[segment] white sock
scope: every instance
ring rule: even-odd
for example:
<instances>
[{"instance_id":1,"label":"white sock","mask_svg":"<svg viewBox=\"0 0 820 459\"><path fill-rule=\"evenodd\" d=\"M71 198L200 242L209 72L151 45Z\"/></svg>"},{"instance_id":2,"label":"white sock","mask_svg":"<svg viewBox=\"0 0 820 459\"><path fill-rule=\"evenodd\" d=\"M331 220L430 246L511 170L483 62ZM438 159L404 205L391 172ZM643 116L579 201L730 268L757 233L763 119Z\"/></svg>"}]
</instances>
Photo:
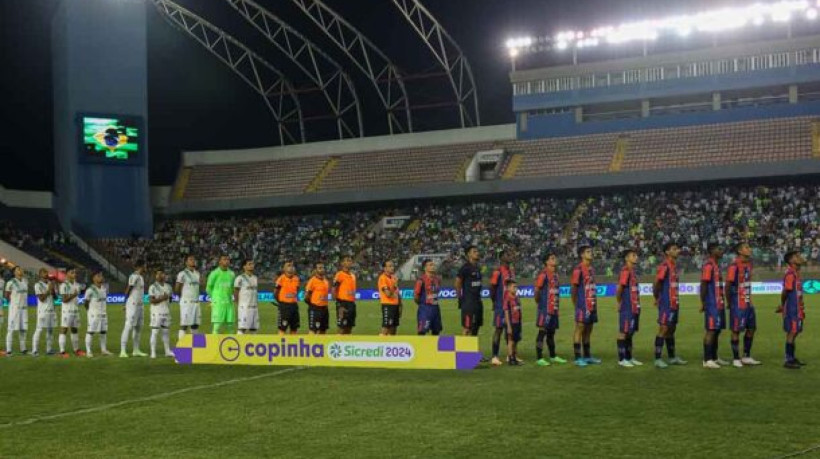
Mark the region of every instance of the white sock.
<instances>
[{"instance_id":1,"label":"white sock","mask_svg":"<svg viewBox=\"0 0 820 459\"><path fill-rule=\"evenodd\" d=\"M33 353L37 353L39 348L39 342L42 331L42 329L38 327L35 331L33 335L32 348Z\"/></svg>"},{"instance_id":2,"label":"white sock","mask_svg":"<svg viewBox=\"0 0 820 459\"><path fill-rule=\"evenodd\" d=\"M79 337L78 333L72 333L71 335L71 339L72 345L74 352L78 351L79 349Z\"/></svg>"},{"instance_id":3,"label":"white sock","mask_svg":"<svg viewBox=\"0 0 820 459\"><path fill-rule=\"evenodd\" d=\"M13 331L8 331L6 337L6 352L8 353L12 353L13 333Z\"/></svg>"},{"instance_id":4,"label":"white sock","mask_svg":"<svg viewBox=\"0 0 820 459\"><path fill-rule=\"evenodd\" d=\"M169 354L170 352L170 330L168 329L163 329L162 332L162 337L165 353L165 354Z\"/></svg>"},{"instance_id":5,"label":"white sock","mask_svg":"<svg viewBox=\"0 0 820 459\"><path fill-rule=\"evenodd\" d=\"M135 351L139 351L140 349L141 327L133 327L133 331L132 340L133 347L132 350Z\"/></svg>"},{"instance_id":6,"label":"white sock","mask_svg":"<svg viewBox=\"0 0 820 459\"><path fill-rule=\"evenodd\" d=\"M88 332L85 336L85 342L86 352L89 354L93 353L92 352L92 343L93 335L89 333Z\"/></svg>"},{"instance_id":7,"label":"white sock","mask_svg":"<svg viewBox=\"0 0 820 459\"><path fill-rule=\"evenodd\" d=\"M27 331L23 330L24 331L19 331L19 339L21 352L26 352L27 348L26 345Z\"/></svg>"},{"instance_id":8,"label":"white sock","mask_svg":"<svg viewBox=\"0 0 820 459\"><path fill-rule=\"evenodd\" d=\"M99 337L100 343L101 351L106 352L107 352L107 333L100 333Z\"/></svg>"},{"instance_id":9,"label":"white sock","mask_svg":"<svg viewBox=\"0 0 820 459\"><path fill-rule=\"evenodd\" d=\"M156 340L159 330L155 328L153 328L152 330L151 328L150 343L150 348L151 356L155 356L156 352Z\"/></svg>"},{"instance_id":10,"label":"white sock","mask_svg":"<svg viewBox=\"0 0 820 459\"><path fill-rule=\"evenodd\" d=\"M185 330L181 329L178 332L178 340L182 340L182 339L185 335L186 334Z\"/></svg>"},{"instance_id":11,"label":"white sock","mask_svg":"<svg viewBox=\"0 0 820 459\"><path fill-rule=\"evenodd\" d=\"M242 335L243 335L246 333L242 330L238 330L237 334Z\"/></svg>"},{"instance_id":12,"label":"white sock","mask_svg":"<svg viewBox=\"0 0 820 459\"><path fill-rule=\"evenodd\" d=\"M46 352L49 353L53 351L53 329L50 328L46 330Z\"/></svg>"},{"instance_id":13,"label":"white sock","mask_svg":"<svg viewBox=\"0 0 820 459\"><path fill-rule=\"evenodd\" d=\"M60 351L60 354L65 353L66 341L66 335L63 333L61 333L58 338L58 343Z\"/></svg>"},{"instance_id":14,"label":"white sock","mask_svg":"<svg viewBox=\"0 0 820 459\"><path fill-rule=\"evenodd\" d=\"M132 328L129 322L126 322L121 337L121 352L127 352L127 343L130 336L130 333Z\"/></svg>"}]
</instances>

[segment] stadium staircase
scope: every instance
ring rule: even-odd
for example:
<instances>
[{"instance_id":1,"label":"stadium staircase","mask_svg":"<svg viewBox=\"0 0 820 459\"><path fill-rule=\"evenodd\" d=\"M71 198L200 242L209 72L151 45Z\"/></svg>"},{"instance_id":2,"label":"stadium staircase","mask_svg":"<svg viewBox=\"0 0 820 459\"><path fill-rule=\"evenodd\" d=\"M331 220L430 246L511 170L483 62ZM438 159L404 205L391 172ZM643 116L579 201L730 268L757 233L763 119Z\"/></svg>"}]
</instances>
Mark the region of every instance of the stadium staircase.
<instances>
[{"instance_id":1,"label":"stadium staircase","mask_svg":"<svg viewBox=\"0 0 820 459\"><path fill-rule=\"evenodd\" d=\"M620 136L616 141L615 147L615 151L609 168L609 172L617 172L621 171L623 164L625 158L628 150L629 142L629 136Z\"/></svg>"},{"instance_id":2,"label":"stadium staircase","mask_svg":"<svg viewBox=\"0 0 820 459\"><path fill-rule=\"evenodd\" d=\"M308 185L305 190L306 193L312 193L316 192L320 189L322 182L327 175L335 168L339 161L338 157L330 157L324 164L321 169Z\"/></svg>"},{"instance_id":3,"label":"stadium staircase","mask_svg":"<svg viewBox=\"0 0 820 459\"><path fill-rule=\"evenodd\" d=\"M190 177L192 169L191 167L184 167L180 169L179 174L175 182L174 187L172 194L172 200L179 201L183 199Z\"/></svg>"},{"instance_id":4,"label":"stadium staircase","mask_svg":"<svg viewBox=\"0 0 820 459\"><path fill-rule=\"evenodd\" d=\"M514 178L519 168L523 158L521 153L516 153L511 155L508 162L503 170L502 175L502 179L505 180Z\"/></svg>"},{"instance_id":5,"label":"stadium staircase","mask_svg":"<svg viewBox=\"0 0 820 459\"><path fill-rule=\"evenodd\" d=\"M454 179L455 182L465 182L466 178L466 173L467 169L472 161L472 156L465 159L462 163L458 170Z\"/></svg>"},{"instance_id":6,"label":"stadium staircase","mask_svg":"<svg viewBox=\"0 0 820 459\"><path fill-rule=\"evenodd\" d=\"M820 158L820 120L813 120L811 124L812 124L811 132L812 136L812 156L815 158Z\"/></svg>"}]
</instances>

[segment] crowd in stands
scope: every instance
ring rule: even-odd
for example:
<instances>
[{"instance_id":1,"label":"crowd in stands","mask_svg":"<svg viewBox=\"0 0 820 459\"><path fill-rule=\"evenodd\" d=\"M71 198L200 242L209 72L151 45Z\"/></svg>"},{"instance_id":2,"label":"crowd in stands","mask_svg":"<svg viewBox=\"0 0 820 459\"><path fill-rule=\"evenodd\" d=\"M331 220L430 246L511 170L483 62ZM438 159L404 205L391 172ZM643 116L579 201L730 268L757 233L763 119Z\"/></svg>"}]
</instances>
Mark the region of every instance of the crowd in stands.
<instances>
[{"instance_id":1,"label":"crowd in stands","mask_svg":"<svg viewBox=\"0 0 820 459\"><path fill-rule=\"evenodd\" d=\"M728 246L740 240L749 240L755 249L756 266L780 266L783 253L792 248L802 250L812 264L820 263L820 185L786 185L769 187L709 187L685 190L623 191L579 197L549 196L441 204L429 203L372 210L296 216L229 218L200 220L168 220L158 225L154 240L131 240L107 241L108 248L121 258L145 258L154 266L180 267L185 253L196 253L204 271L212 266L220 253L230 254L238 267L241 258L252 257L257 261L258 272L270 279L285 259L293 259L302 273L307 275L311 263L320 259L333 265L346 253L355 257L361 280L375 280L385 259L391 259L401 264L418 254L445 254L441 269L444 278L452 278L461 262L463 247L474 243L485 251L486 271L493 267L500 248L511 247L517 254L516 268L520 277L532 277L540 267L540 260L547 251L555 251L562 259L562 271L567 274L575 262L575 248L582 244L593 244L599 273L612 276L620 266L619 253L630 246L639 249L642 270L649 274L661 260L660 247L670 239L680 243L683 250L680 265L684 271L695 272L700 265L706 244L712 240ZM380 229L378 223L386 216L409 215L409 222L400 229Z\"/></svg>"},{"instance_id":2,"label":"crowd in stands","mask_svg":"<svg viewBox=\"0 0 820 459\"><path fill-rule=\"evenodd\" d=\"M56 268L64 268L68 266L78 266L90 270L99 269L99 265L74 243L67 234L48 225L42 225L37 222L30 222L24 225L17 225L9 221L1 221L0 226L0 239L44 262Z\"/></svg>"}]
</instances>

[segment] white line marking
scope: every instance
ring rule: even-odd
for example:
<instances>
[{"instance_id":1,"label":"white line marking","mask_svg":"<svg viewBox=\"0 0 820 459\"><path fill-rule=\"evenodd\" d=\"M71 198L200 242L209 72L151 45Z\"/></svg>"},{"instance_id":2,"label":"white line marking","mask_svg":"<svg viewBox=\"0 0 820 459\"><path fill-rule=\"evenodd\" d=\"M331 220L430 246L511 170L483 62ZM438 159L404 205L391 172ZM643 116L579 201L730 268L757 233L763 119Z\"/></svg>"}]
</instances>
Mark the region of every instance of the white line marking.
<instances>
[{"instance_id":1,"label":"white line marking","mask_svg":"<svg viewBox=\"0 0 820 459\"><path fill-rule=\"evenodd\" d=\"M800 456L820 450L820 444L819 444L812 446L800 451L795 452L787 454L782 456L778 456L777 459L780 459L793 457Z\"/></svg>"},{"instance_id":2,"label":"white line marking","mask_svg":"<svg viewBox=\"0 0 820 459\"><path fill-rule=\"evenodd\" d=\"M190 392L220 387L245 382L276 376L309 368L310 367L293 367L249 377L232 379L205 385L192 386L164 393L138 398L66 412L51 415L37 416L25 420L2 424L0 424L0 428L7 428L28 425L43 421L48 421L73 416L99 412L124 406L168 398L173 396Z\"/></svg>"}]
</instances>

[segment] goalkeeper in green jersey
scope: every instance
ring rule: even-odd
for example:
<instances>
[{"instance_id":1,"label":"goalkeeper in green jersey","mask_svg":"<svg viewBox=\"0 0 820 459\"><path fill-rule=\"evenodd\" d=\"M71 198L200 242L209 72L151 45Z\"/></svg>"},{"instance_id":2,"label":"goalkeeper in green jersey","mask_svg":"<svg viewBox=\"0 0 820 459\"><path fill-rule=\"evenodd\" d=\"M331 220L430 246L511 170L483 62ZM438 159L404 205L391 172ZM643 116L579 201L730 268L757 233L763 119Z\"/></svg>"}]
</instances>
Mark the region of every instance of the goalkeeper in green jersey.
<instances>
[{"instance_id":1,"label":"goalkeeper in green jersey","mask_svg":"<svg viewBox=\"0 0 820 459\"><path fill-rule=\"evenodd\" d=\"M209 274L207 281L206 291L211 300L211 317L213 328L212 334L219 334L223 324L227 324L228 329L232 328L235 321L235 314L233 302L233 290L235 277L235 273L230 269L230 259L226 254L219 257L218 267Z\"/></svg>"}]
</instances>

